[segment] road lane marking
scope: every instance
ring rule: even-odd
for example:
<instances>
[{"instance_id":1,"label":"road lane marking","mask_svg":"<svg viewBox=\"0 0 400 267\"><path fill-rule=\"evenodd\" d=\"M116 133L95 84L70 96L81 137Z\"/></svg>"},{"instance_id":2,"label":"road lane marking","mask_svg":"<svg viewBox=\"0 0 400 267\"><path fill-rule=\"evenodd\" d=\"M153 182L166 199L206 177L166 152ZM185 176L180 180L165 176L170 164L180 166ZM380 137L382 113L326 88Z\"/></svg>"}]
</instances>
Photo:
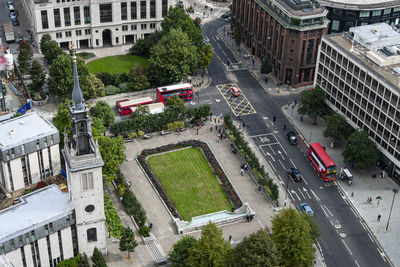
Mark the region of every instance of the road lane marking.
<instances>
[{"instance_id":1,"label":"road lane marking","mask_svg":"<svg viewBox=\"0 0 400 267\"><path fill-rule=\"evenodd\" d=\"M301 201L301 200L298 195L294 190L289 191L293 194L295 194L299 201Z\"/></svg>"},{"instance_id":2,"label":"road lane marking","mask_svg":"<svg viewBox=\"0 0 400 267\"><path fill-rule=\"evenodd\" d=\"M329 214L333 217L334 217L330 210L324 205Z\"/></svg>"},{"instance_id":3,"label":"road lane marking","mask_svg":"<svg viewBox=\"0 0 400 267\"><path fill-rule=\"evenodd\" d=\"M320 201L319 197L317 196L315 192L311 189L310 190L318 202L319 201Z\"/></svg>"},{"instance_id":4,"label":"road lane marking","mask_svg":"<svg viewBox=\"0 0 400 267\"><path fill-rule=\"evenodd\" d=\"M372 242L375 243L372 237L368 231L368 235Z\"/></svg>"},{"instance_id":5,"label":"road lane marking","mask_svg":"<svg viewBox=\"0 0 400 267\"><path fill-rule=\"evenodd\" d=\"M307 196L308 196L310 200L312 199L306 188L303 187L303 190Z\"/></svg>"},{"instance_id":6,"label":"road lane marking","mask_svg":"<svg viewBox=\"0 0 400 267\"><path fill-rule=\"evenodd\" d=\"M342 240L341 240L351 255L353 255L346 243Z\"/></svg>"},{"instance_id":7,"label":"road lane marking","mask_svg":"<svg viewBox=\"0 0 400 267\"><path fill-rule=\"evenodd\" d=\"M329 219L329 218L328 214L326 212L324 207L322 205L321 207L322 209L328 219ZM331 220L329 220L329 221L330 221Z\"/></svg>"},{"instance_id":8,"label":"road lane marking","mask_svg":"<svg viewBox=\"0 0 400 267\"><path fill-rule=\"evenodd\" d=\"M271 157L271 158L275 163L275 160L272 155L268 152L267 151L267 155Z\"/></svg>"},{"instance_id":9,"label":"road lane marking","mask_svg":"<svg viewBox=\"0 0 400 267\"><path fill-rule=\"evenodd\" d=\"M305 195L303 193L300 189L301 188L297 188L300 193L304 199L306 199Z\"/></svg>"},{"instance_id":10,"label":"road lane marking","mask_svg":"<svg viewBox=\"0 0 400 267\"><path fill-rule=\"evenodd\" d=\"M269 164L274 170L276 173L276 169L273 164L269 162Z\"/></svg>"},{"instance_id":11,"label":"road lane marking","mask_svg":"<svg viewBox=\"0 0 400 267\"><path fill-rule=\"evenodd\" d=\"M269 134L262 134L250 136L252 138L254 138L262 136L273 135L272 133L267 133Z\"/></svg>"},{"instance_id":12,"label":"road lane marking","mask_svg":"<svg viewBox=\"0 0 400 267\"><path fill-rule=\"evenodd\" d=\"M285 168L284 164L282 163L280 159L279 160L279 161L282 166L284 170L287 170L287 168Z\"/></svg>"},{"instance_id":13,"label":"road lane marking","mask_svg":"<svg viewBox=\"0 0 400 267\"><path fill-rule=\"evenodd\" d=\"M280 156L281 156L283 160L285 160L284 156L283 156L281 151L278 149L278 154L280 154Z\"/></svg>"},{"instance_id":14,"label":"road lane marking","mask_svg":"<svg viewBox=\"0 0 400 267\"><path fill-rule=\"evenodd\" d=\"M296 168L297 168L293 161L291 160L293 159L289 159L292 165Z\"/></svg>"},{"instance_id":15,"label":"road lane marking","mask_svg":"<svg viewBox=\"0 0 400 267\"><path fill-rule=\"evenodd\" d=\"M308 183L304 177L303 176L303 180L308 186Z\"/></svg>"},{"instance_id":16,"label":"road lane marking","mask_svg":"<svg viewBox=\"0 0 400 267\"><path fill-rule=\"evenodd\" d=\"M357 261L356 259L355 262L358 267L360 267L360 266Z\"/></svg>"}]
</instances>

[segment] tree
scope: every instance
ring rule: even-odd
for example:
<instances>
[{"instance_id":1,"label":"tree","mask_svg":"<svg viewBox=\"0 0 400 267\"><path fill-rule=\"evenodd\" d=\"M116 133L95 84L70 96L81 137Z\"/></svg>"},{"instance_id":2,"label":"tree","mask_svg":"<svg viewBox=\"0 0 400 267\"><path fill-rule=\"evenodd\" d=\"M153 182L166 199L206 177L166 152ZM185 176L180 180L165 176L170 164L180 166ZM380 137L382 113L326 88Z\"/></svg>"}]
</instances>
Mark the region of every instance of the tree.
<instances>
[{"instance_id":1,"label":"tree","mask_svg":"<svg viewBox=\"0 0 400 267\"><path fill-rule=\"evenodd\" d=\"M115 115L113 109L104 101L97 101L95 106L92 108L92 112L93 116L98 118L102 120L103 124L106 128L110 126L114 122L115 118Z\"/></svg>"},{"instance_id":2,"label":"tree","mask_svg":"<svg viewBox=\"0 0 400 267\"><path fill-rule=\"evenodd\" d=\"M84 254L81 254L80 260L78 264L78 267L90 267L89 261L87 256L86 253L82 253Z\"/></svg>"},{"instance_id":3,"label":"tree","mask_svg":"<svg viewBox=\"0 0 400 267\"><path fill-rule=\"evenodd\" d=\"M149 88L150 88L150 83L148 80L147 74L146 73L146 69L141 65L135 62L131 69L131 71L129 77L130 82L134 91L143 90Z\"/></svg>"},{"instance_id":4,"label":"tree","mask_svg":"<svg viewBox=\"0 0 400 267\"><path fill-rule=\"evenodd\" d=\"M206 44L200 53L200 60L199 64L202 69L202 73L204 74L204 73L211 61L213 57L213 52L210 44Z\"/></svg>"},{"instance_id":5,"label":"tree","mask_svg":"<svg viewBox=\"0 0 400 267\"><path fill-rule=\"evenodd\" d=\"M70 135L71 121L69 114L69 105L68 100L64 100L66 101L63 104L62 102L59 104L56 116L53 118L53 122L54 126L58 129L60 136L60 148L64 148L64 133L66 129L68 136Z\"/></svg>"},{"instance_id":6,"label":"tree","mask_svg":"<svg viewBox=\"0 0 400 267\"><path fill-rule=\"evenodd\" d=\"M273 218L272 223L273 236L272 237L280 254L280 265L289 266L311 266L315 257L315 249L313 246L313 241L310 234L310 227L307 220L298 212L291 208L283 210Z\"/></svg>"},{"instance_id":7,"label":"tree","mask_svg":"<svg viewBox=\"0 0 400 267\"><path fill-rule=\"evenodd\" d=\"M119 247L120 251L128 251L128 257L130 257L130 253L133 252L138 245L137 240L136 242L134 233L131 228L127 227L126 227L124 231L122 232L120 240Z\"/></svg>"},{"instance_id":8,"label":"tree","mask_svg":"<svg viewBox=\"0 0 400 267\"><path fill-rule=\"evenodd\" d=\"M325 137L330 137L337 141L343 140L347 140L353 131L353 129L347 122L344 116L343 116L336 112L333 113L333 114L326 116L325 120L326 122L326 127L323 133L324 138Z\"/></svg>"},{"instance_id":9,"label":"tree","mask_svg":"<svg viewBox=\"0 0 400 267\"><path fill-rule=\"evenodd\" d=\"M279 253L277 248L268 231L264 229L261 229L256 232L244 238L242 242L235 247L233 255L234 255L233 265L236 266L278 266L279 260Z\"/></svg>"},{"instance_id":10,"label":"tree","mask_svg":"<svg viewBox=\"0 0 400 267\"><path fill-rule=\"evenodd\" d=\"M186 267L185 263L189 255L188 253L189 249L193 247L198 241L195 237L191 236L185 236L182 238L174 244L172 249L169 254L169 260L172 264L172 266L177 267Z\"/></svg>"},{"instance_id":11,"label":"tree","mask_svg":"<svg viewBox=\"0 0 400 267\"><path fill-rule=\"evenodd\" d=\"M51 65L49 69L49 74L48 85L50 93L57 96L61 98L65 98L71 96L74 85L73 76L73 66L72 57L65 52L57 57ZM84 95L87 94L86 92L89 86L88 77L89 73L87 68L82 58L77 58L77 68L78 70L80 87Z\"/></svg>"},{"instance_id":12,"label":"tree","mask_svg":"<svg viewBox=\"0 0 400 267\"><path fill-rule=\"evenodd\" d=\"M192 44L187 35L180 30L175 30L173 29L160 40L151 50L151 56L149 62L149 74L153 83L153 84L160 85L175 83L181 80L197 68L199 57L196 46Z\"/></svg>"},{"instance_id":13,"label":"tree","mask_svg":"<svg viewBox=\"0 0 400 267\"><path fill-rule=\"evenodd\" d=\"M32 63L30 70L30 74L32 81L29 85L28 84L29 89L33 90L34 92L38 92L42 91L42 88L45 82L46 74L45 75L45 70L41 64L36 60L33 60Z\"/></svg>"},{"instance_id":14,"label":"tree","mask_svg":"<svg viewBox=\"0 0 400 267\"><path fill-rule=\"evenodd\" d=\"M51 40L52 40L50 35L48 34L44 34L41 39L40 42L40 48L41 52L43 55L46 54L47 50L48 47Z\"/></svg>"},{"instance_id":15,"label":"tree","mask_svg":"<svg viewBox=\"0 0 400 267\"><path fill-rule=\"evenodd\" d=\"M272 66L270 64L267 59L264 59L264 60L261 66L261 73L265 74L269 74L272 70Z\"/></svg>"},{"instance_id":16,"label":"tree","mask_svg":"<svg viewBox=\"0 0 400 267\"><path fill-rule=\"evenodd\" d=\"M317 239L318 239L321 233L319 228L314 219L311 215L305 212L303 212L301 213L303 217L308 223L310 227L310 235L314 243L317 243Z\"/></svg>"},{"instance_id":17,"label":"tree","mask_svg":"<svg viewBox=\"0 0 400 267\"><path fill-rule=\"evenodd\" d=\"M175 94L167 99L166 104L166 109L167 113L169 111L175 112L176 116L182 116L185 112L185 107L184 102L179 96Z\"/></svg>"},{"instance_id":18,"label":"tree","mask_svg":"<svg viewBox=\"0 0 400 267\"><path fill-rule=\"evenodd\" d=\"M364 167L375 165L379 157L379 151L377 148L375 143L369 138L368 133L364 131L358 130L353 133L348 139L343 153L344 161L347 163L351 163L359 168L366 168Z\"/></svg>"},{"instance_id":19,"label":"tree","mask_svg":"<svg viewBox=\"0 0 400 267\"><path fill-rule=\"evenodd\" d=\"M130 48L130 52L131 54L140 56L149 57L150 55L150 49L161 40L161 39L165 33L165 31L155 31L142 39L138 39L136 43Z\"/></svg>"},{"instance_id":20,"label":"tree","mask_svg":"<svg viewBox=\"0 0 400 267\"><path fill-rule=\"evenodd\" d=\"M29 73L30 63L30 62L32 59L33 55L33 51L31 45L26 41L22 41L19 46L18 63L19 68L22 74L26 74Z\"/></svg>"},{"instance_id":21,"label":"tree","mask_svg":"<svg viewBox=\"0 0 400 267\"><path fill-rule=\"evenodd\" d=\"M326 113L325 94L323 90L318 86L317 85L314 89L310 90L303 91L301 94L301 102L298 111L301 114L307 115L314 119L314 125L316 124L317 118L317 117L321 117L325 115Z\"/></svg>"},{"instance_id":22,"label":"tree","mask_svg":"<svg viewBox=\"0 0 400 267\"><path fill-rule=\"evenodd\" d=\"M85 99L96 98L100 97L105 96L105 87L101 80L100 79L96 77L96 75L90 73L88 77L88 85L87 90L84 91L84 97Z\"/></svg>"},{"instance_id":23,"label":"tree","mask_svg":"<svg viewBox=\"0 0 400 267\"><path fill-rule=\"evenodd\" d=\"M240 50L240 47L241 41L243 37L243 33L242 29L240 25L236 25L234 33L234 39L236 44L239 48Z\"/></svg>"},{"instance_id":24,"label":"tree","mask_svg":"<svg viewBox=\"0 0 400 267\"><path fill-rule=\"evenodd\" d=\"M98 139L96 138L102 135L103 135L106 129L107 128L103 125L103 121L100 118L94 117L91 126L92 130L92 134L93 138Z\"/></svg>"},{"instance_id":25,"label":"tree","mask_svg":"<svg viewBox=\"0 0 400 267\"><path fill-rule=\"evenodd\" d=\"M126 160L126 157L124 153L125 149L124 142L121 136L116 137L112 138L108 136L98 136L96 140L98 141L100 153L104 162L103 171L103 175L108 182L110 182L115 179L115 177L118 172L119 167L122 162Z\"/></svg>"},{"instance_id":26,"label":"tree","mask_svg":"<svg viewBox=\"0 0 400 267\"><path fill-rule=\"evenodd\" d=\"M107 265L105 260L101 252L95 247L93 254L91 258L93 263L93 267L106 267L109 265Z\"/></svg>"},{"instance_id":27,"label":"tree","mask_svg":"<svg viewBox=\"0 0 400 267\"><path fill-rule=\"evenodd\" d=\"M56 58L60 55L62 54L66 54L58 44L56 41L52 40L50 40L46 45L45 49L42 53L46 60L49 65L51 65Z\"/></svg>"},{"instance_id":28,"label":"tree","mask_svg":"<svg viewBox=\"0 0 400 267\"><path fill-rule=\"evenodd\" d=\"M212 266L216 267L220 266L222 267L229 266L232 260L232 248L230 244L223 239L222 235L222 231L217 227L215 223L210 222L205 226L203 227L200 240L189 249L189 255L186 261L187 266Z\"/></svg>"}]
</instances>

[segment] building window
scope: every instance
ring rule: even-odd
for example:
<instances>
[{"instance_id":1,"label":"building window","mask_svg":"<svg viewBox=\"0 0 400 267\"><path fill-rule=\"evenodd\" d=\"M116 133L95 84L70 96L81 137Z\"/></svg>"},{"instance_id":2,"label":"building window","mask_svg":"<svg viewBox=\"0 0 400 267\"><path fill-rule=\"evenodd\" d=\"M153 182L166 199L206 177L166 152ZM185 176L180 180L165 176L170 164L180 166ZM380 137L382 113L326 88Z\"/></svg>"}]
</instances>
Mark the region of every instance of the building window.
<instances>
[{"instance_id":1,"label":"building window","mask_svg":"<svg viewBox=\"0 0 400 267\"><path fill-rule=\"evenodd\" d=\"M91 20L90 19L90 10L89 6L84 6L84 20L85 24L90 24Z\"/></svg>"},{"instance_id":2,"label":"building window","mask_svg":"<svg viewBox=\"0 0 400 267\"><path fill-rule=\"evenodd\" d=\"M15 243L13 239L11 239L10 242L10 249L13 250L15 249Z\"/></svg>"},{"instance_id":3,"label":"building window","mask_svg":"<svg viewBox=\"0 0 400 267\"><path fill-rule=\"evenodd\" d=\"M137 19L137 2L131 2L131 19Z\"/></svg>"},{"instance_id":4,"label":"building window","mask_svg":"<svg viewBox=\"0 0 400 267\"><path fill-rule=\"evenodd\" d=\"M121 20L127 20L127 2L121 2Z\"/></svg>"},{"instance_id":5,"label":"building window","mask_svg":"<svg viewBox=\"0 0 400 267\"><path fill-rule=\"evenodd\" d=\"M15 148L12 148L11 151L11 158L14 159L15 157Z\"/></svg>"},{"instance_id":6,"label":"building window","mask_svg":"<svg viewBox=\"0 0 400 267\"><path fill-rule=\"evenodd\" d=\"M45 235L48 235L49 232L48 225L45 225L44 227L45 231Z\"/></svg>"},{"instance_id":7,"label":"building window","mask_svg":"<svg viewBox=\"0 0 400 267\"><path fill-rule=\"evenodd\" d=\"M62 38L62 32L56 32L56 38Z\"/></svg>"},{"instance_id":8,"label":"building window","mask_svg":"<svg viewBox=\"0 0 400 267\"><path fill-rule=\"evenodd\" d=\"M79 25L81 24L80 11L80 7L78 6L76 7L74 7L74 21L75 25Z\"/></svg>"},{"instance_id":9,"label":"building window","mask_svg":"<svg viewBox=\"0 0 400 267\"><path fill-rule=\"evenodd\" d=\"M140 1L140 9L141 19L145 19L147 17L146 10L146 1Z\"/></svg>"},{"instance_id":10,"label":"building window","mask_svg":"<svg viewBox=\"0 0 400 267\"><path fill-rule=\"evenodd\" d=\"M162 0L162 17L165 17L167 15L168 9L168 0Z\"/></svg>"},{"instance_id":11,"label":"building window","mask_svg":"<svg viewBox=\"0 0 400 267\"><path fill-rule=\"evenodd\" d=\"M66 37L71 37L72 33L71 35L71 31L66 31L65 33Z\"/></svg>"},{"instance_id":12,"label":"building window","mask_svg":"<svg viewBox=\"0 0 400 267\"><path fill-rule=\"evenodd\" d=\"M150 23L150 29L155 29L156 23Z\"/></svg>"},{"instance_id":13,"label":"building window","mask_svg":"<svg viewBox=\"0 0 400 267\"><path fill-rule=\"evenodd\" d=\"M85 29L85 35L87 35L91 34L91 29Z\"/></svg>"},{"instance_id":14,"label":"building window","mask_svg":"<svg viewBox=\"0 0 400 267\"><path fill-rule=\"evenodd\" d=\"M53 11L54 15L54 19L55 27L61 27L60 9L54 9Z\"/></svg>"},{"instance_id":15,"label":"building window","mask_svg":"<svg viewBox=\"0 0 400 267\"><path fill-rule=\"evenodd\" d=\"M5 252L4 243L0 244L0 254L4 254Z\"/></svg>"},{"instance_id":16,"label":"building window","mask_svg":"<svg viewBox=\"0 0 400 267\"><path fill-rule=\"evenodd\" d=\"M80 30L76 30L76 36L81 36L82 35L82 31Z\"/></svg>"},{"instance_id":17,"label":"building window","mask_svg":"<svg viewBox=\"0 0 400 267\"><path fill-rule=\"evenodd\" d=\"M359 16L360 18L365 17L369 17L370 13L370 11L360 11L360 15Z\"/></svg>"},{"instance_id":18,"label":"building window","mask_svg":"<svg viewBox=\"0 0 400 267\"><path fill-rule=\"evenodd\" d=\"M383 14L383 15L387 15L391 13L391 8L387 8L389 9L384 9Z\"/></svg>"},{"instance_id":19,"label":"building window","mask_svg":"<svg viewBox=\"0 0 400 267\"><path fill-rule=\"evenodd\" d=\"M156 16L156 1L154 0L150 0L150 18L155 18Z\"/></svg>"},{"instance_id":20,"label":"building window","mask_svg":"<svg viewBox=\"0 0 400 267\"><path fill-rule=\"evenodd\" d=\"M87 238L88 242L92 242L97 241L97 229L95 228L91 228L87 230Z\"/></svg>"},{"instance_id":21,"label":"building window","mask_svg":"<svg viewBox=\"0 0 400 267\"><path fill-rule=\"evenodd\" d=\"M53 223L49 223L49 229L50 233L53 233L54 231L53 227Z\"/></svg>"},{"instance_id":22,"label":"building window","mask_svg":"<svg viewBox=\"0 0 400 267\"><path fill-rule=\"evenodd\" d=\"M141 28L142 30L146 30L147 28L147 24L141 24Z\"/></svg>"},{"instance_id":23,"label":"building window","mask_svg":"<svg viewBox=\"0 0 400 267\"><path fill-rule=\"evenodd\" d=\"M127 31L128 29L128 25L122 25L122 31Z\"/></svg>"},{"instance_id":24,"label":"building window","mask_svg":"<svg viewBox=\"0 0 400 267\"><path fill-rule=\"evenodd\" d=\"M7 162L8 174L10 184L11 190L12 191L14 191L13 179L12 174L10 162Z\"/></svg>"},{"instance_id":25,"label":"building window","mask_svg":"<svg viewBox=\"0 0 400 267\"><path fill-rule=\"evenodd\" d=\"M30 237L29 233L26 233L25 236L25 243L30 243Z\"/></svg>"},{"instance_id":26,"label":"building window","mask_svg":"<svg viewBox=\"0 0 400 267\"><path fill-rule=\"evenodd\" d=\"M131 26L131 30L137 30L137 24L132 24Z\"/></svg>"},{"instance_id":27,"label":"building window","mask_svg":"<svg viewBox=\"0 0 400 267\"><path fill-rule=\"evenodd\" d=\"M310 39L310 41L309 39L307 45L306 60L306 64L310 64L311 62L312 57L312 53L314 45L314 39Z\"/></svg>"},{"instance_id":28,"label":"building window","mask_svg":"<svg viewBox=\"0 0 400 267\"><path fill-rule=\"evenodd\" d=\"M34 230L31 231L31 236L33 242L35 239L35 234Z\"/></svg>"},{"instance_id":29,"label":"building window","mask_svg":"<svg viewBox=\"0 0 400 267\"><path fill-rule=\"evenodd\" d=\"M99 6L100 12L100 21L101 23L108 22L112 22L112 4L102 4Z\"/></svg>"},{"instance_id":30,"label":"building window","mask_svg":"<svg viewBox=\"0 0 400 267\"><path fill-rule=\"evenodd\" d=\"M64 20L65 26L71 26L70 8L64 8Z\"/></svg>"},{"instance_id":31,"label":"building window","mask_svg":"<svg viewBox=\"0 0 400 267\"><path fill-rule=\"evenodd\" d=\"M52 134L50 137L50 145L53 145L54 143L54 137Z\"/></svg>"},{"instance_id":32,"label":"building window","mask_svg":"<svg viewBox=\"0 0 400 267\"><path fill-rule=\"evenodd\" d=\"M82 174L82 191L85 191L90 190L94 188L93 179L93 173L91 172L87 173Z\"/></svg>"},{"instance_id":33,"label":"building window","mask_svg":"<svg viewBox=\"0 0 400 267\"><path fill-rule=\"evenodd\" d=\"M332 31L338 31L339 29L340 22L337 20L332 20L332 25L331 27Z\"/></svg>"},{"instance_id":34,"label":"building window","mask_svg":"<svg viewBox=\"0 0 400 267\"><path fill-rule=\"evenodd\" d=\"M400 11L400 7L395 7L394 9L393 7L393 12L399 12Z\"/></svg>"},{"instance_id":35,"label":"building window","mask_svg":"<svg viewBox=\"0 0 400 267\"><path fill-rule=\"evenodd\" d=\"M42 29L47 29L49 28L48 21L48 17L47 12L46 10L42 10L41 13Z\"/></svg>"},{"instance_id":36,"label":"building window","mask_svg":"<svg viewBox=\"0 0 400 267\"><path fill-rule=\"evenodd\" d=\"M382 10L376 10L372 11L372 16L380 16L382 12Z\"/></svg>"}]
</instances>

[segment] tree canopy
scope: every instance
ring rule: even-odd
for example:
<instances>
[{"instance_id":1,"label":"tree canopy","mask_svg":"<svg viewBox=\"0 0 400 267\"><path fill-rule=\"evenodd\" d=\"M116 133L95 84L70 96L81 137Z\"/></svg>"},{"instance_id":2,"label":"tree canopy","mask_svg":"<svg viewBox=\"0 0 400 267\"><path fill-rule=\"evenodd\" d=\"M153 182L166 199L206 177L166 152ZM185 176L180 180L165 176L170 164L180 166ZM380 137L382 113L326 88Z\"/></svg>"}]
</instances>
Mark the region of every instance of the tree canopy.
<instances>
[{"instance_id":1,"label":"tree canopy","mask_svg":"<svg viewBox=\"0 0 400 267\"><path fill-rule=\"evenodd\" d=\"M344 116L343 116L336 112L334 112L334 113L325 117L326 125L326 127L323 133L323 136L332 138L336 141L347 140L347 139L351 134L354 130L353 129L347 122Z\"/></svg>"},{"instance_id":2,"label":"tree canopy","mask_svg":"<svg viewBox=\"0 0 400 267\"><path fill-rule=\"evenodd\" d=\"M104 101L97 101L95 106L91 109L93 116L102 120L103 124L106 128L110 126L114 122L115 118L115 115L113 109Z\"/></svg>"},{"instance_id":3,"label":"tree canopy","mask_svg":"<svg viewBox=\"0 0 400 267\"><path fill-rule=\"evenodd\" d=\"M35 92L39 92L42 90L43 84L44 86L46 76L44 67L36 60L33 60L31 66L30 71L29 71L32 81L28 86L29 88Z\"/></svg>"},{"instance_id":4,"label":"tree canopy","mask_svg":"<svg viewBox=\"0 0 400 267\"><path fill-rule=\"evenodd\" d=\"M311 266L315 257L315 249L313 246L313 240L310 234L310 227L308 221L297 211L291 208L283 210L273 218L272 225L273 235L273 239L280 254L281 265L288 266Z\"/></svg>"},{"instance_id":5,"label":"tree canopy","mask_svg":"<svg viewBox=\"0 0 400 267\"><path fill-rule=\"evenodd\" d=\"M108 266L101 252L95 247L93 254L91 258L92 259L93 267L106 267Z\"/></svg>"},{"instance_id":6,"label":"tree canopy","mask_svg":"<svg viewBox=\"0 0 400 267\"><path fill-rule=\"evenodd\" d=\"M166 108L165 112L172 112L177 119L178 120L182 120L185 113L186 108L185 107L184 102L179 96L175 94L167 99L166 104Z\"/></svg>"},{"instance_id":7,"label":"tree canopy","mask_svg":"<svg viewBox=\"0 0 400 267\"><path fill-rule=\"evenodd\" d=\"M115 179L116 175L118 172L119 167L122 162L126 160L126 157L124 153L125 149L124 142L121 136L116 137L112 138L108 136L98 136L96 140L98 141L99 147L100 152L104 163L103 170L103 175L108 182L110 182Z\"/></svg>"},{"instance_id":8,"label":"tree canopy","mask_svg":"<svg viewBox=\"0 0 400 267\"><path fill-rule=\"evenodd\" d=\"M60 148L64 148L64 133L66 129L68 135L70 135L71 121L69 114L69 102L67 98L64 103L62 102L60 103L58 107L56 116L53 118L53 122L54 126L58 129L60 136Z\"/></svg>"},{"instance_id":9,"label":"tree canopy","mask_svg":"<svg viewBox=\"0 0 400 267\"><path fill-rule=\"evenodd\" d=\"M187 266L207 266L222 267L229 266L232 260L232 248L230 244L223 239L222 234L222 230L218 229L215 223L210 222L205 226L204 226L201 233L201 237L197 243L189 249L189 256L186 261Z\"/></svg>"},{"instance_id":10,"label":"tree canopy","mask_svg":"<svg viewBox=\"0 0 400 267\"><path fill-rule=\"evenodd\" d=\"M130 53L134 55L136 55L148 57L150 56L150 50L154 45L158 43L165 34L167 32L163 31L156 31L152 33L141 39L138 39L136 43L130 48Z\"/></svg>"},{"instance_id":11,"label":"tree canopy","mask_svg":"<svg viewBox=\"0 0 400 267\"><path fill-rule=\"evenodd\" d=\"M327 110L326 108L325 99L325 94L323 90L318 86L311 90L306 90L301 93L301 102L298 111L300 114L307 115L314 119L314 124L316 124L317 117L321 117L325 115Z\"/></svg>"},{"instance_id":12,"label":"tree canopy","mask_svg":"<svg viewBox=\"0 0 400 267\"><path fill-rule=\"evenodd\" d=\"M50 34L46 34L42 36L40 43L40 49L44 57L49 65L51 65L54 60L61 54L65 54L61 47L60 48L58 44L56 41L52 40Z\"/></svg>"},{"instance_id":13,"label":"tree canopy","mask_svg":"<svg viewBox=\"0 0 400 267\"><path fill-rule=\"evenodd\" d=\"M193 247L198 241L195 237L191 236L184 236L178 241L174 244L172 249L169 254L169 260L172 264L172 266L177 267L187 267L186 263L185 263L189 255L188 250Z\"/></svg>"},{"instance_id":14,"label":"tree canopy","mask_svg":"<svg viewBox=\"0 0 400 267\"><path fill-rule=\"evenodd\" d=\"M277 248L271 236L266 229L261 229L256 232L251 234L247 237L244 238L242 242L237 245L234 249L234 253L233 266L253 266L257 267L270 266L279 266L279 253Z\"/></svg>"},{"instance_id":15,"label":"tree canopy","mask_svg":"<svg viewBox=\"0 0 400 267\"><path fill-rule=\"evenodd\" d=\"M84 97L85 99L96 98L100 97L105 96L105 87L101 80L100 79L96 77L96 75L90 73L88 77L88 86L84 92Z\"/></svg>"},{"instance_id":16,"label":"tree canopy","mask_svg":"<svg viewBox=\"0 0 400 267\"><path fill-rule=\"evenodd\" d=\"M122 232L120 240L119 247L120 251L127 251L128 253L128 257L129 257L131 252L134 252L135 249L138 245L137 240L136 242L134 233L131 228L127 227L126 227L124 231Z\"/></svg>"},{"instance_id":17,"label":"tree canopy","mask_svg":"<svg viewBox=\"0 0 400 267\"><path fill-rule=\"evenodd\" d=\"M375 143L369 138L368 133L364 131L358 130L351 134L347 141L343 155L345 163L350 163L354 164L357 168L363 168L375 165L379 157L379 151L377 148Z\"/></svg>"},{"instance_id":18,"label":"tree canopy","mask_svg":"<svg viewBox=\"0 0 400 267\"><path fill-rule=\"evenodd\" d=\"M164 36L156 45L151 48L151 54L149 62L149 75L153 83L159 85L171 84L180 81L197 68L199 60L199 55L196 47L189 39L186 33L179 30L172 29L169 33Z\"/></svg>"},{"instance_id":19,"label":"tree canopy","mask_svg":"<svg viewBox=\"0 0 400 267\"><path fill-rule=\"evenodd\" d=\"M136 63L132 66L131 71L129 77L129 81L130 81L132 88L133 91L136 91L145 89L150 88L150 83L148 79L146 69L141 65L137 63Z\"/></svg>"},{"instance_id":20,"label":"tree canopy","mask_svg":"<svg viewBox=\"0 0 400 267\"><path fill-rule=\"evenodd\" d=\"M33 50L30 44L26 41L22 41L19 46L18 63L19 68L22 74L25 74L29 73L30 65L30 61L32 60L33 54Z\"/></svg>"},{"instance_id":21,"label":"tree canopy","mask_svg":"<svg viewBox=\"0 0 400 267\"><path fill-rule=\"evenodd\" d=\"M209 44L208 44L204 46L204 47L200 52L200 60L199 64L202 69L203 73L205 72L213 57L213 52L211 48L212 46Z\"/></svg>"}]
</instances>

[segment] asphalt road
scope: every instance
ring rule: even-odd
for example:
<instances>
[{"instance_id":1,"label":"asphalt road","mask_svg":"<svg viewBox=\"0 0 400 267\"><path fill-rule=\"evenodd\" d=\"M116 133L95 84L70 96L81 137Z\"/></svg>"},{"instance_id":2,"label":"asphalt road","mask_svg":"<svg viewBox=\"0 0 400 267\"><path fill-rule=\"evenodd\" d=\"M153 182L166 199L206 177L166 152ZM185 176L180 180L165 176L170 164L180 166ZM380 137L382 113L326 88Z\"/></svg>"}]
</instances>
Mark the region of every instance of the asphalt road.
<instances>
[{"instance_id":1,"label":"asphalt road","mask_svg":"<svg viewBox=\"0 0 400 267\"><path fill-rule=\"evenodd\" d=\"M228 23L223 20L218 20L207 23L202 29L205 41L213 45L214 57L208 69L212 82L209 88L200 92L200 103L207 103L211 105L213 114L222 114L229 113L244 123L254 142L272 168L284 187L288 186L288 196L296 207L303 202L307 202L314 211L314 217L322 232L318 242L318 247L327 266L391 266L381 254L372 237L363 225L362 220L355 215L350 206L341 195L336 184L325 184L306 159L307 145L299 138L299 146L290 146L286 136L287 132L294 129L281 111L281 107L295 99L299 100L300 95L280 96L270 96L239 60L235 58L232 52L218 36L217 29ZM304 178L303 182L295 183L288 179L286 170L291 167L295 167L300 170ZM243 94L238 98L232 97L225 92L231 85L238 86ZM273 116L277 118L274 126L272 120ZM282 129L286 123L287 130Z\"/></svg>"}]
</instances>

